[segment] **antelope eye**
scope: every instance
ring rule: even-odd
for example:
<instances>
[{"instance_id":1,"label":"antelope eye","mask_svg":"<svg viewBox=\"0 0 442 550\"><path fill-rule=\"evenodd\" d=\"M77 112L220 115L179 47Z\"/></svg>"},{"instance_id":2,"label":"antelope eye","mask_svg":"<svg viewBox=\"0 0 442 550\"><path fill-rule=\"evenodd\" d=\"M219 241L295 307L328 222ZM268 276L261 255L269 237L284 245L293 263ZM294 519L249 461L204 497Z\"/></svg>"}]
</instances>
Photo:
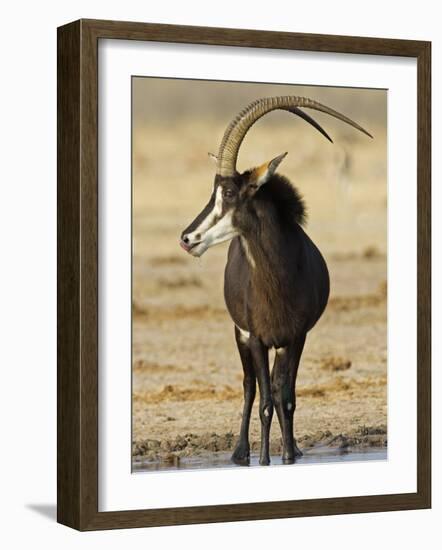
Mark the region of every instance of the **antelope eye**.
<instances>
[{"instance_id":1,"label":"antelope eye","mask_svg":"<svg viewBox=\"0 0 442 550\"><path fill-rule=\"evenodd\" d=\"M231 199L233 199L235 195L232 189L228 188L223 190L223 197L228 200Z\"/></svg>"}]
</instances>

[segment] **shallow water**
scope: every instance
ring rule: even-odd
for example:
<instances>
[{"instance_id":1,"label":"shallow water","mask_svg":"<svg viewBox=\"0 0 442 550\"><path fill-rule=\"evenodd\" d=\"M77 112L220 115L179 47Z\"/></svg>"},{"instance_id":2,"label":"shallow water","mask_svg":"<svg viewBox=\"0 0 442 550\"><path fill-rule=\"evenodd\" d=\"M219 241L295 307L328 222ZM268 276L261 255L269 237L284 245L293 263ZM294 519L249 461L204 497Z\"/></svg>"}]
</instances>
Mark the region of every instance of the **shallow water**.
<instances>
[{"instance_id":1,"label":"shallow water","mask_svg":"<svg viewBox=\"0 0 442 550\"><path fill-rule=\"evenodd\" d=\"M181 470L223 468L240 468L245 466L239 466L231 462L231 452L215 452L191 457L175 457L171 460L163 460L155 461L142 459L133 461L133 472L142 472L172 470ZM374 448L342 449L326 447L317 447L303 450L303 456L297 459L295 465L305 465L322 463L370 461L374 460L378 461L387 459L387 448ZM250 466L259 466L259 454L251 454ZM271 456L271 465L282 465L282 461L281 456Z\"/></svg>"}]
</instances>

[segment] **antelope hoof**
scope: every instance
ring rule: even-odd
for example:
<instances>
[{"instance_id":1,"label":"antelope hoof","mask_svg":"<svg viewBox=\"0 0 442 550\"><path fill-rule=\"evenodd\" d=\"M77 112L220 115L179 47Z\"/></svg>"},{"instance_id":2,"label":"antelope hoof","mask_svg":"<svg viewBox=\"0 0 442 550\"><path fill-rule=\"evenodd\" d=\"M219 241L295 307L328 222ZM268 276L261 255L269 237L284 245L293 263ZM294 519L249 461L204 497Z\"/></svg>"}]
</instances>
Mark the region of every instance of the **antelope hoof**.
<instances>
[{"instance_id":1,"label":"antelope hoof","mask_svg":"<svg viewBox=\"0 0 442 550\"><path fill-rule=\"evenodd\" d=\"M298 458L302 456L303 454L299 448L298 447L295 440L293 440L293 445L288 445L287 448L283 449L282 460L283 464L293 464L296 460Z\"/></svg>"},{"instance_id":2,"label":"antelope hoof","mask_svg":"<svg viewBox=\"0 0 442 550\"><path fill-rule=\"evenodd\" d=\"M298 458L303 456L303 454L302 452L297 445L296 441L294 441L294 450L295 458Z\"/></svg>"},{"instance_id":3,"label":"antelope hoof","mask_svg":"<svg viewBox=\"0 0 442 550\"><path fill-rule=\"evenodd\" d=\"M260 457L259 464L262 466L266 466L270 465L270 458L267 456L263 456L265 457Z\"/></svg>"},{"instance_id":4,"label":"antelope hoof","mask_svg":"<svg viewBox=\"0 0 442 550\"><path fill-rule=\"evenodd\" d=\"M289 448L287 448L283 449L282 458L282 463L285 464L293 464L295 461L296 457L296 453L294 447L295 446L289 446Z\"/></svg>"},{"instance_id":5,"label":"antelope hoof","mask_svg":"<svg viewBox=\"0 0 442 550\"><path fill-rule=\"evenodd\" d=\"M250 464L250 448L248 444L238 443L233 453L231 458L232 462L238 465L247 466Z\"/></svg>"}]
</instances>

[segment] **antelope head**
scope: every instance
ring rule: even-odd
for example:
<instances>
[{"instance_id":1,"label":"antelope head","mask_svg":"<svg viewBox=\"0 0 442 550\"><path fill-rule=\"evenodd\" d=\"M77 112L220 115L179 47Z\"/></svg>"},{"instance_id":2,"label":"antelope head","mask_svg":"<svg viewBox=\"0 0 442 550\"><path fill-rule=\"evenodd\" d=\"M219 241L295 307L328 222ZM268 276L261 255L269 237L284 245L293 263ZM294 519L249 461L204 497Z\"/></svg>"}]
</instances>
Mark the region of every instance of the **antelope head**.
<instances>
[{"instance_id":1,"label":"antelope head","mask_svg":"<svg viewBox=\"0 0 442 550\"><path fill-rule=\"evenodd\" d=\"M332 140L322 127L300 108L307 108L317 110L328 114L352 126L370 137L369 133L356 123L347 117L330 108L310 99L296 96L281 96L256 100L244 109L231 121L224 134L217 156L211 155L216 161L216 173L212 193L207 204L181 235L180 244L184 250L196 257L200 256L210 247L242 234L246 229L248 219L246 213L250 210L255 196L261 187L270 180L287 153L282 154L256 168L240 173L236 170L237 157L242 142L248 131L255 122L269 112L279 109L290 112L300 117L310 124L330 141Z\"/></svg>"}]
</instances>

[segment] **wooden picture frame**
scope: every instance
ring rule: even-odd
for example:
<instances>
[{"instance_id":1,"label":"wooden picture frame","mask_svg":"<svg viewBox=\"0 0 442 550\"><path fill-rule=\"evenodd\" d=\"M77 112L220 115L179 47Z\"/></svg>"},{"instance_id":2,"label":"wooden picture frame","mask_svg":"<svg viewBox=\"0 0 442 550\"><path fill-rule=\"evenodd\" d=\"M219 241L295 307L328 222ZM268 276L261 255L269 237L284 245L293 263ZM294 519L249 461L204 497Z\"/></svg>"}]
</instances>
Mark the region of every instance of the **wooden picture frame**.
<instances>
[{"instance_id":1,"label":"wooden picture frame","mask_svg":"<svg viewBox=\"0 0 442 550\"><path fill-rule=\"evenodd\" d=\"M168 25L96 20L80 20L58 28L58 353L58 522L80 530L91 530L338 514L426 508L431 507L431 458L430 347L431 343L430 216L431 122L431 46L429 42L386 39ZM98 159L98 43L100 39L131 40L244 47L409 57L417 59L418 81L418 141L417 145L418 159L418 237L417 400L417 493L412 493L207 506L108 512L98 512Z\"/></svg>"}]
</instances>

